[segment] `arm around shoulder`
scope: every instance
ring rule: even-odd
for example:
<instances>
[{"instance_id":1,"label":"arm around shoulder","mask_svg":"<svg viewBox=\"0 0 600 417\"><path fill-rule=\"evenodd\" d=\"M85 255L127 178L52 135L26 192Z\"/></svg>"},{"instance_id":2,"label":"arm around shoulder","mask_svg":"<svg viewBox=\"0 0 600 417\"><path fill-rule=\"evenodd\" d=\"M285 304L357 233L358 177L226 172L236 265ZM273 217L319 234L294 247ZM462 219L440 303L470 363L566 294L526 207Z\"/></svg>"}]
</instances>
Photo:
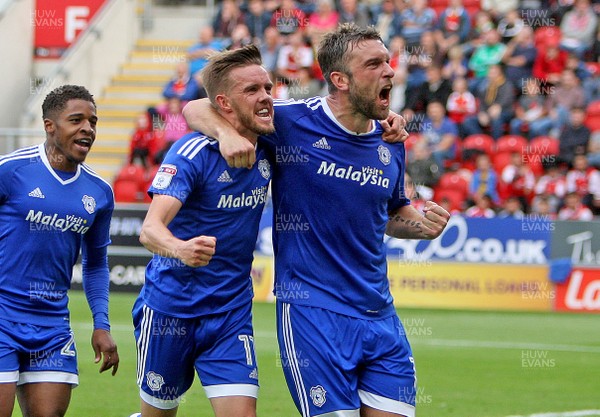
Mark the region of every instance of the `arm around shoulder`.
<instances>
[{"instance_id":1,"label":"arm around shoulder","mask_svg":"<svg viewBox=\"0 0 600 417\"><path fill-rule=\"evenodd\" d=\"M229 165L236 168L244 167L250 168L254 165L255 159L255 149L254 145L239 133L226 119L221 116L213 106L208 98L189 101L183 109L183 115L189 127L193 130L199 131L219 141L219 148L222 155Z\"/></svg>"}]
</instances>

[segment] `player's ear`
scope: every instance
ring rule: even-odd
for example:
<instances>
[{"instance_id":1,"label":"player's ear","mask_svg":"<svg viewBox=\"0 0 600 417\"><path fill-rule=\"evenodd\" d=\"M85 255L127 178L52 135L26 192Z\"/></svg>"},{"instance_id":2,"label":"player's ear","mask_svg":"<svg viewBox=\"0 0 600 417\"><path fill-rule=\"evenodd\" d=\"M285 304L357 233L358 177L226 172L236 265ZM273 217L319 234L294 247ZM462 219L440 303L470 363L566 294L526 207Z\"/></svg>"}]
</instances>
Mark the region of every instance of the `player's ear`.
<instances>
[{"instance_id":1,"label":"player's ear","mask_svg":"<svg viewBox=\"0 0 600 417\"><path fill-rule=\"evenodd\" d=\"M225 95L224 94L220 94L215 96L215 102L218 108L219 108L224 111L232 111L231 102L229 98Z\"/></svg>"},{"instance_id":2,"label":"player's ear","mask_svg":"<svg viewBox=\"0 0 600 417\"><path fill-rule=\"evenodd\" d=\"M330 77L331 80L334 85L337 89L338 90L345 91L349 89L349 84L350 80L349 78L345 73L341 72L331 72Z\"/></svg>"},{"instance_id":3,"label":"player's ear","mask_svg":"<svg viewBox=\"0 0 600 417\"><path fill-rule=\"evenodd\" d=\"M45 118L44 121L44 128L46 133L53 133L55 130L55 125L54 121L48 118Z\"/></svg>"}]
</instances>

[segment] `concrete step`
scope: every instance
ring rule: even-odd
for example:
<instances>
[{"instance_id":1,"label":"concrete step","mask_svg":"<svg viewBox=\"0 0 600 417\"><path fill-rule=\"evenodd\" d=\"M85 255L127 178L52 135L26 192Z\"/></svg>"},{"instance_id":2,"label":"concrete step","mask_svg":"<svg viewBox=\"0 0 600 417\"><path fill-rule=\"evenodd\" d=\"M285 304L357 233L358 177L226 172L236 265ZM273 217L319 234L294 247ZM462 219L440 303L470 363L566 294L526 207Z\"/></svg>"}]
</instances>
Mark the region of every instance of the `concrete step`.
<instances>
[{"instance_id":1,"label":"concrete step","mask_svg":"<svg viewBox=\"0 0 600 417\"><path fill-rule=\"evenodd\" d=\"M94 157L91 153L86 160L86 163L104 179L112 184L116 175L124 164L128 161L126 155L116 158Z\"/></svg>"},{"instance_id":2,"label":"concrete step","mask_svg":"<svg viewBox=\"0 0 600 417\"><path fill-rule=\"evenodd\" d=\"M132 125L131 128L128 132L118 133L107 133L101 135L101 139L103 143L121 144L125 142L129 142L132 133L133 133L134 128Z\"/></svg>"},{"instance_id":3,"label":"concrete step","mask_svg":"<svg viewBox=\"0 0 600 417\"><path fill-rule=\"evenodd\" d=\"M95 164L99 166L104 165L108 165L112 166L116 164L121 164L123 161L123 157L117 156L118 157L113 157L101 156L90 154L86 160L90 165Z\"/></svg>"},{"instance_id":4,"label":"concrete step","mask_svg":"<svg viewBox=\"0 0 600 417\"><path fill-rule=\"evenodd\" d=\"M121 70L121 74L149 75L166 76L170 78L175 75L175 69L177 64L165 63L158 63L136 62L134 63L129 63L122 66Z\"/></svg>"},{"instance_id":5,"label":"concrete step","mask_svg":"<svg viewBox=\"0 0 600 417\"><path fill-rule=\"evenodd\" d=\"M169 81L170 77L169 75L153 75L151 74L147 75L125 74L119 74L112 77L112 85L125 85L134 87L139 86L153 86L161 88L164 88L164 85Z\"/></svg>"},{"instance_id":6,"label":"concrete step","mask_svg":"<svg viewBox=\"0 0 600 417\"><path fill-rule=\"evenodd\" d=\"M111 85L106 87L104 91L104 97L110 94L116 94L114 95L123 94L144 94L149 95L156 94L160 95L163 89L162 87L153 86L123 85L115 86L117 85ZM134 96L130 98L135 98Z\"/></svg>"},{"instance_id":7,"label":"concrete step","mask_svg":"<svg viewBox=\"0 0 600 417\"><path fill-rule=\"evenodd\" d=\"M129 150L128 143L126 147L124 142L121 146L115 146L109 145L105 143L95 143L93 148L94 156L99 157L109 158L118 157L128 154Z\"/></svg>"},{"instance_id":8,"label":"concrete step","mask_svg":"<svg viewBox=\"0 0 600 417\"><path fill-rule=\"evenodd\" d=\"M178 63L187 61L187 50L183 49L176 49L171 51L133 51L130 56L130 62L135 63L164 64L176 65Z\"/></svg>"},{"instance_id":9,"label":"concrete step","mask_svg":"<svg viewBox=\"0 0 600 417\"><path fill-rule=\"evenodd\" d=\"M161 100L133 99L127 102L121 100L128 100L124 99L112 98L102 102L96 101L98 105L98 111L105 110L109 110L113 111L118 110L134 111L140 113L144 111L149 107L155 107L163 101Z\"/></svg>"},{"instance_id":10,"label":"concrete step","mask_svg":"<svg viewBox=\"0 0 600 417\"><path fill-rule=\"evenodd\" d=\"M193 39L185 40L167 39L146 38L137 40L135 46L135 51L146 51L159 52L172 53L177 51L181 51L185 52L189 48L197 42Z\"/></svg>"},{"instance_id":11,"label":"concrete step","mask_svg":"<svg viewBox=\"0 0 600 417\"><path fill-rule=\"evenodd\" d=\"M99 129L96 140L102 141L105 140L111 140L111 138L125 136L129 137L132 133L134 129L134 123L132 122L126 126L103 126Z\"/></svg>"},{"instance_id":12,"label":"concrete step","mask_svg":"<svg viewBox=\"0 0 600 417\"><path fill-rule=\"evenodd\" d=\"M130 120L132 124L138 116L140 112L139 110L125 110L117 109L119 110L102 109L98 109L98 115L99 119L106 120L115 120L119 121L122 119Z\"/></svg>"},{"instance_id":13,"label":"concrete step","mask_svg":"<svg viewBox=\"0 0 600 417\"><path fill-rule=\"evenodd\" d=\"M115 120L111 118L106 120L102 120L99 123L99 132L102 132L102 134L116 134L131 133L134 128L134 119L128 120L129 119L124 120L120 119Z\"/></svg>"},{"instance_id":14,"label":"concrete step","mask_svg":"<svg viewBox=\"0 0 600 417\"><path fill-rule=\"evenodd\" d=\"M156 105L162 102L163 98L159 96L153 101L143 98L114 97L107 97L96 100L96 102L99 108L110 107L116 107L120 108L125 107L140 108L140 107L144 108L150 105Z\"/></svg>"}]
</instances>

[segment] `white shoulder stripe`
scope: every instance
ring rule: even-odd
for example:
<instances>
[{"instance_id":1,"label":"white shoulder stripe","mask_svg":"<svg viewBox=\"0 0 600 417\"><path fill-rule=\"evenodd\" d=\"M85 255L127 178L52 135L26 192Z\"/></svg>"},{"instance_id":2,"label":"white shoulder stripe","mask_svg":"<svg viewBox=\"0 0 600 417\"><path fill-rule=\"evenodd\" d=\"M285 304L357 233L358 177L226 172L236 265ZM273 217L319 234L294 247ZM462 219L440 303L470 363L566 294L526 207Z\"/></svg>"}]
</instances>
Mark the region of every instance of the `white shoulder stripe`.
<instances>
[{"instance_id":1,"label":"white shoulder stripe","mask_svg":"<svg viewBox=\"0 0 600 417\"><path fill-rule=\"evenodd\" d=\"M37 153L39 153L39 145L34 145L36 146L24 148L16 150L8 154L1 156L0 157L0 161L7 159L16 157L24 155L33 155Z\"/></svg>"},{"instance_id":2,"label":"white shoulder stripe","mask_svg":"<svg viewBox=\"0 0 600 417\"><path fill-rule=\"evenodd\" d=\"M189 159L193 159L205 146L209 144L214 144L218 142L209 138L205 136L202 136L191 139L178 150L177 154L187 157Z\"/></svg>"},{"instance_id":3,"label":"white shoulder stripe","mask_svg":"<svg viewBox=\"0 0 600 417\"><path fill-rule=\"evenodd\" d=\"M30 152L32 153L18 155L10 156L0 159L0 165L2 165L5 163L18 160L29 159L37 157L39 154L39 152Z\"/></svg>"},{"instance_id":4,"label":"white shoulder stripe","mask_svg":"<svg viewBox=\"0 0 600 417\"><path fill-rule=\"evenodd\" d=\"M210 144L214 144L218 141L213 140L209 140L207 139L199 145L196 148L188 157L189 159L193 159L200 151L203 148L207 145Z\"/></svg>"},{"instance_id":5,"label":"white shoulder stripe","mask_svg":"<svg viewBox=\"0 0 600 417\"><path fill-rule=\"evenodd\" d=\"M296 103L300 102L292 98L288 99L274 99L273 101L273 105L276 106L280 106L294 104L298 104Z\"/></svg>"},{"instance_id":6,"label":"white shoulder stripe","mask_svg":"<svg viewBox=\"0 0 600 417\"><path fill-rule=\"evenodd\" d=\"M280 99L273 101L274 107L293 105L303 104L312 110L315 110L322 106L323 99L325 98L318 96L306 99L297 100L293 99L282 100Z\"/></svg>"},{"instance_id":7,"label":"white shoulder stripe","mask_svg":"<svg viewBox=\"0 0 600 417\"><path fill-rule=\"evenodd\" d=\"M185 156L186 156L190 149L203 139L203 137L195 137L191 139L190 139L178 150L177 154L181 154Z\"/></svg>"},{"instance_id":8,"label":"white shoulder stripe","mask_svg":"<svg viewBox=\"0 0 600 417\"><path fill-rule=\"evenodd\" d=\"M99 179L109 186L111 189L112 191L112 188L111 184L99 175L94 171L93 171L89 165L85 164L81 164L82 169L87 173Z\"/></svg>"},{"instance_id":9,"label":"white shoulder stripe","mask_svg":"<svg viewBox=\"0 0 600 417\"><path fill-rule=\"evenodd\" d=\"M39 150L39 145L33 145L31 146L26 147L18 149L17 149L11 153L6 156L26 153Z\"/></svg>"}]
</instances>

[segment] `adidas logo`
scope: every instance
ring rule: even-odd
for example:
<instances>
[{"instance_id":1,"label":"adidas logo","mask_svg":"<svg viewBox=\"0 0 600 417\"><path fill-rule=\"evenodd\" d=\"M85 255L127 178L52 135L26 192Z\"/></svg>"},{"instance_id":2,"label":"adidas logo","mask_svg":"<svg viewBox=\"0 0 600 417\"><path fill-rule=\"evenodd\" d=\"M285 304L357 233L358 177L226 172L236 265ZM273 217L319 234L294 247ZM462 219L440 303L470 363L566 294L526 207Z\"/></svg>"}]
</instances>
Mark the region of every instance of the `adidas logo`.
<instances>
[{"instance_id":1,"label":"adidas logo","mask_svg":"<svg viewBox=\"0 0 600 417\"><path fill-rule=\"evenodd\" d=\"M233 182L233 181L230 175L227 170L226 170L221 173L217 180L219 182Z\"/></svg>"},{"instance_id":2,"label":"adidas logo","mask_svg":"<svg viewBox=\"0 0 600 417\"><path fill-rule=\"evenodd\" d=\"M322 137L321 139L316 142L312 144L313 147L323 149L330 150L331 148L331 147L328 143L325 137Z\"/></svg>"},{"instance_id":3,"label":"adidas logo","mask_svg":"<svg viewBox=\"0 0 600 417\"><path fill-rule=\"evenodd\" d=\"M44 195L39 187L37 187L28 194L28 196L36 198L39 198L44 199L45 197L45 195Z\"/></svg>"}]
</instances>

